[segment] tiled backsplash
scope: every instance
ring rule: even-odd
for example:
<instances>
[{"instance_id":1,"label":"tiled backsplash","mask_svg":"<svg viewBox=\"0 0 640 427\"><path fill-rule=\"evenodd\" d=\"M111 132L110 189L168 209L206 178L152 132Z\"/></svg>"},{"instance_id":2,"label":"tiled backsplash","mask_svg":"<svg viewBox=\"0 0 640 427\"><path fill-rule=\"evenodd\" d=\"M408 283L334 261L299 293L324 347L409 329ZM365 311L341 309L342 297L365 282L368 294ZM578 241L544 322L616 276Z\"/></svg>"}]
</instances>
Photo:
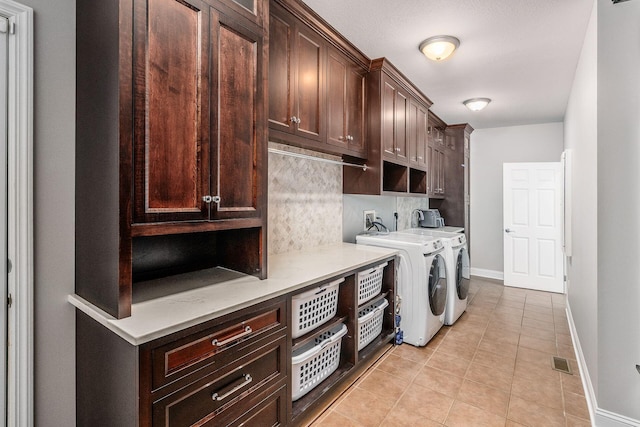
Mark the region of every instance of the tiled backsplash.
<instances>
[{"instance_id":1,"label":"tiled backsplash","mask_svg":"<svg viewBox=\"0 0 640 427\"><path fill-rule=\"evenodd\" d=\"M342 166L323 162L298 158L269 152L268 203L268 254L275 254L341 242L355 242L355 235L363 229L363 210L374 209L387 227L392 231L396 230L395 211L398 215L397 230L410 228L410 216L413 209L419 208L424 209L428 208L428 197L409 197L342 195ZM340 157L324 154L276 143L270 142L268 147L298 153L339 161Z\"/></svg>"},{"instance_id":2,"label":"tiled backsplash","mask_svg":"<svg viewBox=\"0 0 640 427\"><path fill-rule=\"evenodd\" d=\"M342 194L342 166L323 162L292 157L269 152L268 203L268 254L281 253L334 243L342 242L342 217L343 213ZM296 152L334 160L342 160L337 157L270 142L269 147L284 151Z\"/></svg>"}]
</instances>

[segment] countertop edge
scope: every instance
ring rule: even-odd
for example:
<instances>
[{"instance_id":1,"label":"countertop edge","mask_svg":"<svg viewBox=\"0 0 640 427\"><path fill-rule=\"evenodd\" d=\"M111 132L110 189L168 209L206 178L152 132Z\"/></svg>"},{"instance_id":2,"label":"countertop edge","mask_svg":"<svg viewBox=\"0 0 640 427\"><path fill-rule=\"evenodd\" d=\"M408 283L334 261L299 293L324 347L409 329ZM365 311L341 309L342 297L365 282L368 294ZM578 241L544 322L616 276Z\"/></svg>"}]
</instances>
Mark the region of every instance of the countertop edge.
<instances>
[{"instance_id":1,"label":"countertop edge","mask_svg":"<svg viewBox=\"0 0 640 427\"><path fill-rule=\"evenodd\" d=\"M205 309L193 316L185 315L183 318L169 324L157 327L148 327L149 322L154 320L145 312L136 319L136 306L132 306L132 316L124 319L117 319L76 294L68 295L67 300L76 308L132 345L137 346L199 324L203 323L268 300L279 297L314 284L342 275L396 255L398 251L391 249L373 247L367 246L366 250L368 256L357 262L334 269L330 266L321 274L298 281L288 282L286 278L267 279L260 281L266 289L270 283L274 288L256 292L249 298L232 302L215 309ZM362 245L346 244L323 247L319 250L327 250L352 247L356 250L363 250ZM312 257L314 249L286 254L278 254L282 256ZM211 286L200 290L190 291L192 295L213 291ZM136 323L139 319L143 326Z\"/></svg>"}]
</instances>

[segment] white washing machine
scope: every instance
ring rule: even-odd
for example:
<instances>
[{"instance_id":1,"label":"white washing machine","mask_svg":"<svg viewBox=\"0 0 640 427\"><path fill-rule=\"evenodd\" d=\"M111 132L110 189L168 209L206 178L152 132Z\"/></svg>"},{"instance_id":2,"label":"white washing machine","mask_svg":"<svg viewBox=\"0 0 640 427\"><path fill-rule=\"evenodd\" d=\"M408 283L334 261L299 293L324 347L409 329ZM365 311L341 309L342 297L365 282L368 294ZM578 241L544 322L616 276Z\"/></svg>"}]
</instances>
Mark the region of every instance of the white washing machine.
<instances>
[{"instance_id":1,"label":"white washing machine","mask_svg":"<svg viewBox=\"0 0 640 427\"><path fill-rule=\"evenodd\" d=\"M459 233L453 233L438 231L422 228L417 228L400 231L399 233L408 235L427 236L437 237L441 238L445 247L445 259L447 267L447 274L449 285L444 325L453 325L466 309L468 301L468 294L470 278L470 263L465 234Z\"/></svg>"},{"instance_id":2,"label":"white washing machine","mask_svg":"<svg viewBox=\"0 0 640 427\"><path fill-rule=\"evenodd\" d=\"M444 256L444 245L441 239L436 237L415 235L393 232L388 234L366 235L360 235L356 237L356 243L391 248L399 250L399 265L397 271L397 294L400 298L400 314L401 318L400 327L403 332L403 341L416 346L425 346L444 324L447 298L447 274Z\"/></svg>"}]
</instances>

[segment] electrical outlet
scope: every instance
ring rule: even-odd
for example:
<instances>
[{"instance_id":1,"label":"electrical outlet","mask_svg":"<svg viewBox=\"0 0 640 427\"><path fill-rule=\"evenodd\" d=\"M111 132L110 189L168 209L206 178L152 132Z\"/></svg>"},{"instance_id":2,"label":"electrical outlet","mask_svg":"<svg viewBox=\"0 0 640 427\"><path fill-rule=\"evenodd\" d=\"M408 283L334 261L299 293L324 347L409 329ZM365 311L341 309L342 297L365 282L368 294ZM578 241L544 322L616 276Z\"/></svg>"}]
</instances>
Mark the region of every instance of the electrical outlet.
<instances>
[{"instance_id":1,"label":"electrical outlet","mask_svg":"<svg viewBox=\"0 0 640 427\"><path fill-rule=\"evenodd\" d=\"M367 211L363 211L363 226L365 231L367 231L372 225L375 220L376 216L376 214L375 210L365 210Z\"/></svg>"}]
</instances>

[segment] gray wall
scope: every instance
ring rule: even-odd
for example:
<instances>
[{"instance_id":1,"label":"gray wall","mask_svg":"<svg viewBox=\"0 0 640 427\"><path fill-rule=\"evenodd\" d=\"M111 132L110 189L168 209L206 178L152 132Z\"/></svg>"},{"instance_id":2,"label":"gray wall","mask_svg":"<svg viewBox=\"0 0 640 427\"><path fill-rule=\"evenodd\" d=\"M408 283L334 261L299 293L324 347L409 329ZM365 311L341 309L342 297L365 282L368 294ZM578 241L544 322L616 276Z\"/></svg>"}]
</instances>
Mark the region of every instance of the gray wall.
<instances>
[{"instance_id":1,"label":"gray wall","mask_svg":"<svg viewBox=\"0 0 640 427\"><path fill-rule=\"evenodd\" d=\"M503 261L502 164L510 162L549 162L560 161L563 145L563 123L550 123L544 124L474 130L471 141L470 177L471 233L471 255L472 270L486 270L498 274L503 273Z\"/></svg>"},{"instance_id":2,"label":"gray wall","mask_svg":"<svg viewBox=\"0 0 640 427\"><path fill-rule=\"evenodd\" d=\"M597 108L597 17L594 1L594 9L587 31L565 116L565 147L571 151L572 174L569 178L571 183L572 213L570 220L572 233L572 256L567 259L567 279L568 305L577 330L579 342L588 370L587 374L594 385L598 382L598 310L597 249L598 245L597 232L598 226L597 203L598 199Z\"/></svg>"},{"instance_id":3,"label":"gray wall","mask_svg":"<svg viewBox=\"0 0 640 427\"><path fill-rule=\"evenodd\" d=\"M614 5L609 0L598 0L597 94L598 98L597 124L598 144L597 154L598 182L598 362L598 407L640 420L640 376L635 369L635 364L640 364L640 208L640 69L640 53L638 46L640 39L640 2L632 1Z\"/></svg>"},{"instance_id":4,"label":"gray wall","mask_svg":"<svg viewBox=\"0 0 640 427\"><path fill-rule=\"evenodd\" d=\"M343 241L353 243L355 243L356 235L364 230L363 212L366 210L376 210L376 216L380 218L385 226L391 231L407 229L411 227L411 214L414 209L428 209L430 200L426 197L407 197L360 195L343 195L344 208L343 221ZM394 213L398 213L397 229Z\"/></svg>"},{"instance_id":5,"label":"gray wall","mask_svg":"<svg viewBox=\"0 0 640 427\"><path fill-rule=\"evenodd\" d=\"M74 291L74 193L75 121L75 0L20 0L34 9L35 33L34 106L34 153L35 301L35 425L42 427L75 426L75 331L74 310L65 298Z\"/></svg>"}]
</instances>

